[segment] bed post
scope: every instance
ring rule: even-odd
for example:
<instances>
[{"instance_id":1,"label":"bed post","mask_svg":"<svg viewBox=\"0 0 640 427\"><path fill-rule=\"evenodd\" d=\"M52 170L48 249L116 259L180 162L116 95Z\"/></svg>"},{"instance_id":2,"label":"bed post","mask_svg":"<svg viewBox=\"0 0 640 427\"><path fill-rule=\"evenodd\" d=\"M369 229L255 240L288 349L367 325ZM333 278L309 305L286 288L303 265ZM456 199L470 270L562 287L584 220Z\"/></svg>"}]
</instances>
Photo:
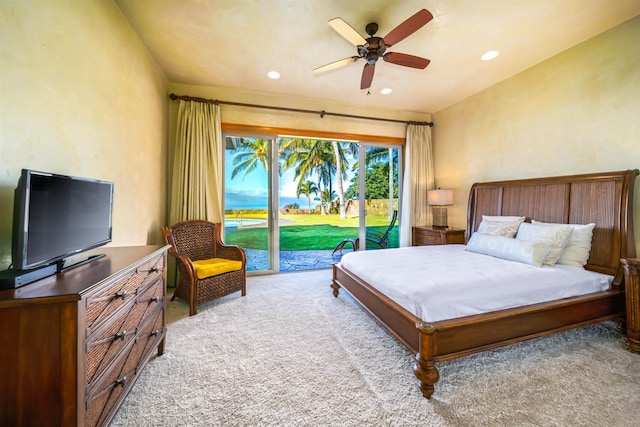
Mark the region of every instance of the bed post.
<instances>
[{"instance_id":1,"label":"bed post","mask_svg":"<svg viewBox=\"0 0 640 427\"><path fill-rule=\"evenodd\" d=\"M333 293L334 297L338 297L339 293L340 286L337 282L337 270L335 262L332 266L333 272L333 279L331 285L330 285L333 290Z\"/></svg>"},{"instance_id":2,"label":"bed post","mask_svg":"<svg viewBox=\"0 0 640 427\"><path fill-rule=\"evenodd\" d=\"M419 340L419 351L416 356L416 362L414 366L414 373L420 382L420 389L425 398L430 399L434 392L434 385L439 381L439 373L435 365L433 344L434 342L434 335L435 329L431 323L421 322L416 325L420 333Z\"/></svg>"},{"instance_id":3,"label":"bed post","mask_svg":"<svg viewBox=\"0 0 640 427\"><path fill-rule=\"evenodd\" d=\"M624 267L625 275L626 314L625 322L626 326L623 331L625 335L625 342L629 351L640 354L640 259L636 258L621 259L621 261Z\"/></svg>"}]
</instances>

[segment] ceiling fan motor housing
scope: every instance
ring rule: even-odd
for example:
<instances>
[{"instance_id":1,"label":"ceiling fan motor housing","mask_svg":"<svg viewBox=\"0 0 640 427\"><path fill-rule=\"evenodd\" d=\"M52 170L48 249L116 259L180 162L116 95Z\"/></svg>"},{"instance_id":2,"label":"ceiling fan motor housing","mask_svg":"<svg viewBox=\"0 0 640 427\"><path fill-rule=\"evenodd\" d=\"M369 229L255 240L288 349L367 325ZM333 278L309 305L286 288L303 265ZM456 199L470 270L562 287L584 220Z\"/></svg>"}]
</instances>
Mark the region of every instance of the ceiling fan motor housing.
<instances>
[{"instance_id":1,"label":"ceiling fan motor housing","mask_svg":"<svg viewBox=\"0 0 640 427\"><path fill-rule=\"evenodd\" d=\"M386 47L383 39L379 37L371 37L365 40L368 42L364 45L357 47L358 55L366 60L369 65L375 65L378 59L383 55L386 50Z\"/></svg>"}]
</instances>

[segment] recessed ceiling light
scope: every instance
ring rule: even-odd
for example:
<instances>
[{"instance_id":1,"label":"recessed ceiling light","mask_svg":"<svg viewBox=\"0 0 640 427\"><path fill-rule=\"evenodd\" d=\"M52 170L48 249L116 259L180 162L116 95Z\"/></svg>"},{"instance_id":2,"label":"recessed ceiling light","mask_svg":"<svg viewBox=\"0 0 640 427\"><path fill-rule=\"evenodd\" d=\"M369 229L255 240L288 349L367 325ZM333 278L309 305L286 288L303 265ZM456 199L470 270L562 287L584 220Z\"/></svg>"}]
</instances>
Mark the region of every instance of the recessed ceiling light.
<instances>
[{"instance_id":1,"label":"recessed ceiling light","mask_svg":"<svg viewBox=\"0 0 640 427\"><path fill-rule=\"evenodd\" d=\"M280 73L276 71L271 71L267 73L267 76L272 79L279 79L280 77Z\"/></svg>"},{"instance_id":2,"label":"recessed ceiling light","mask_svg":"<svg viewBox=\"0 0 640 427\"><path fill-rule=\"evenodd\" d=\"M384 95L389 94L392 92L392 89L388 88L382 88L384 89L380 90L380 93Z\"/></svg>"},{"instance_id":3,"label":"recessed ceiling light","mask_svg":"<svg viewBox=\"0 0 640 427\"><path fill-rule=\"evenodd\" d=\"M493 50L485 53L481 56L481 59L484 61L488 61L493 59L499 56L500 52L498 51Z\"/></svg>"}]
</instances>

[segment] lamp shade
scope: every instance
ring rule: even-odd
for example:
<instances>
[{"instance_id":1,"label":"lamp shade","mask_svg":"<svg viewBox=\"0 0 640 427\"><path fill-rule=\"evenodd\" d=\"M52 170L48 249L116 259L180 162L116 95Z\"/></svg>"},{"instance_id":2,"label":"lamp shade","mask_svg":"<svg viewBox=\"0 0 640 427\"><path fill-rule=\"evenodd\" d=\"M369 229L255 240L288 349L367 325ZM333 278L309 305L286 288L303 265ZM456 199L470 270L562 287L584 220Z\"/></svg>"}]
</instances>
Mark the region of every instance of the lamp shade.
<instances>
[{"instance_id":1,"label":"lamp shade","mask_svg":"<svg viewBox=\"0 0 640 427\"><path fill-rule=\"evenodd\" d=\"M428 190L427 195L428 200L428 204L434 206L444 206L453 204L453 197L452 190L436 189L438 190Z\"/></svg>"}]
</instances>

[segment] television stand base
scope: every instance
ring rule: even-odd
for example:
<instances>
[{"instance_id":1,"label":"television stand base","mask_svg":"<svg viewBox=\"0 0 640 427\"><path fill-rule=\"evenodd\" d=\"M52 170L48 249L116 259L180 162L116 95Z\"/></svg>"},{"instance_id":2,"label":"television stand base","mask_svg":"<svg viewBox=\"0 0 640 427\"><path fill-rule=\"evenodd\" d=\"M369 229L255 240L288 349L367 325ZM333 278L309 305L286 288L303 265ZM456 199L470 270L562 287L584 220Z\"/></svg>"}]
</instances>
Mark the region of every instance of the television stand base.
<instances>
[{"instance_id":1,"label":"television stand base","mask_svg":"<svg viewBox=\"0 0 640 427\"><path fill-rule=\"evenodd\" d=\"M0 289L14 289L41 279L54 274L57 272L57 268L55 264L51 264L43 267L29 270L8 269L0 272Z\"/></svg>"},{"instance_id":2,"label":"television stand base","mask_svg":"<svg viewBox=\"0 0 640 427\"><path fill-rule=\"evenodd\" d=\"M60 261L56 263L56 269L58 273L63 273L69 270L91 262L99 259L107 255L103 253L99 254L92 255L85 259L67 266L65 266L65 260Z\"/></svg>"}]
</instances>

